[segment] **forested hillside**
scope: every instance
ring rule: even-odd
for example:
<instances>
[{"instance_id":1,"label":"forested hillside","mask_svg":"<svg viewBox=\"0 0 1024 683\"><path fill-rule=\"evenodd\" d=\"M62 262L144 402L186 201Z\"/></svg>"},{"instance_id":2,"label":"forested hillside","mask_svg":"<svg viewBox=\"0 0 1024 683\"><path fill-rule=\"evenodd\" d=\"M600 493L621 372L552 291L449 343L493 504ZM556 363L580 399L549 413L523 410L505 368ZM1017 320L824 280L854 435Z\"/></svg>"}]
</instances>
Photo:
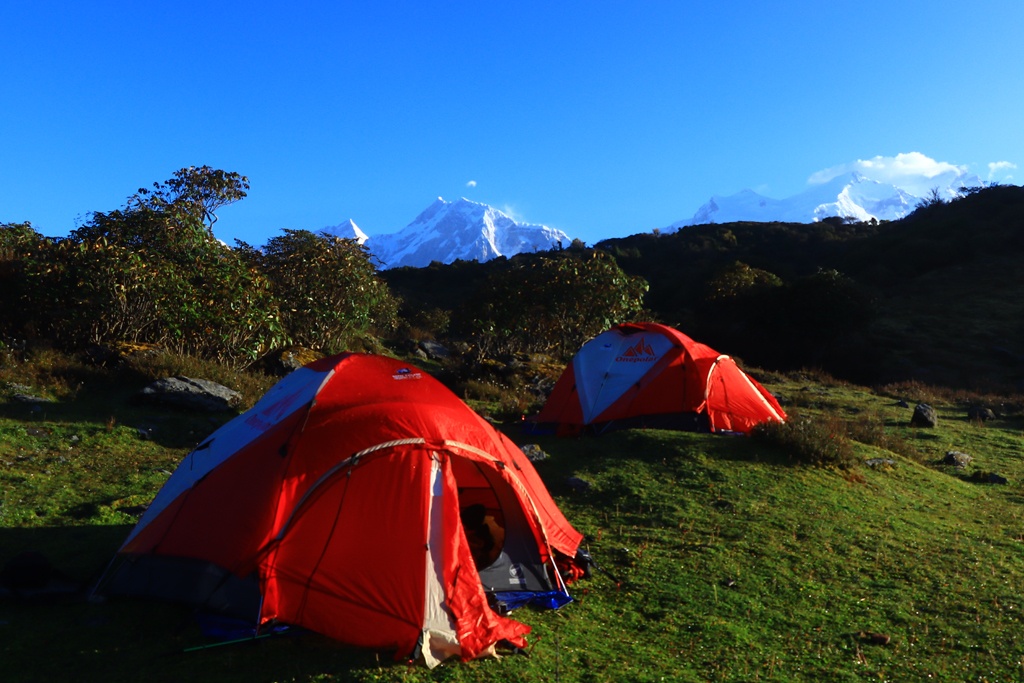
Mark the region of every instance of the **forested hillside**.
<instances>
[{"instance_id":1,"label":"forested hillside","mask_svg":"<svg viewBox=\"0 0 1024 683\"><path fill-rule=\"evenodd\" d=\"M754 363L777 368L819 366L836 375L865 383L910 379L964 387L1020 387L1024 376L1024 275L1019 266L1024 250L1024 188L1005 186L976 191L956 201L923 206L904 220L882 224L846 223L836 219L814 224L742 223L690 227L670 235L641 235L603 242L597 248L609 250L626 272L646 278L652 287L645 303L657 318L680 325L686 332Z\"/></svg>"},{"instance_id":2,"label":"forested hillside","mask_svg":"<svg viewBox=\"0 0 1024 683\"><path fill-rule=\"evenodd\" d=\"M1012 185L978 189L951 203L935 200L901 221L863 223L832 219L813 224L755 223L691 226L670 234L651 233L509 258L377 271L370 253L353 241L290 229L262 245L225 246L212 237L217 208L246 197L246 177L204 167L179 170L172 179L132 195L122 209L98 213L64 239L43 238L28 224L0 224L1 339L58 346L70 350L142 343L247 368L285 347L299 345L324 354L353 348L406 351L410 340L433 339L452 346L474 368L484 359L507 364L511 354L543 354L556 362L567 360L584 341L616 322L648 319L677 326L685 333L751 365L768 369L821 368L835 376L865 384L910 380L974 389L1019 389L1024 381L1024 277L1018 267L1024 247L1024 189Z\"/></svg>"}]
</instances>

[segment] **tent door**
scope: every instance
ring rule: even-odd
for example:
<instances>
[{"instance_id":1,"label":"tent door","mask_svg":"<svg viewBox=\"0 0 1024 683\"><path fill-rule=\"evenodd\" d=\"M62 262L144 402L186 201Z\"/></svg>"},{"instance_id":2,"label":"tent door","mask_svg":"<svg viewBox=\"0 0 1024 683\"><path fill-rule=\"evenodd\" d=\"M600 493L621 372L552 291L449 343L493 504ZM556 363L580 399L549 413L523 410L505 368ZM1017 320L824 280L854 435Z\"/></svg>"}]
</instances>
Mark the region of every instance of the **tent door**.
<instances>
[{"instance_id":1,"label":"tent door","mask_svg":"<svg viewBox=\"0 0 1024 683\"><path fill-rule=\"evenodd\" d=\"M550 591L552 587L540 558L535 539L517 498L509 485L492 467L462 460L455 470L461 509L465 521L468 508L481 505L501 528L504 534L499 553L497 548L489 555L485 566L478 560L477 570L485 592L526 591ZM472 530L464 523L465 530L472 546Z\"/></svg>"}]
</instances>

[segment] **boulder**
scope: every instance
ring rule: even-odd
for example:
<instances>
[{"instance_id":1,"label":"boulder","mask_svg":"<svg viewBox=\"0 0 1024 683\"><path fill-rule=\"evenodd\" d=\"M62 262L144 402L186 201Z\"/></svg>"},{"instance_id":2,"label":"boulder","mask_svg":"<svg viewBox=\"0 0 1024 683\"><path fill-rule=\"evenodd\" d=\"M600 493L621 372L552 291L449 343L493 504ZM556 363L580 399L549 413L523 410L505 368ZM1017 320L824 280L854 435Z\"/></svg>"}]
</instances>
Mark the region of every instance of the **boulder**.
<instances>
[{"instance_id":1,"label":"boulder","mask_svg":"<svg viewBox=\"0 0 1024 683\"><path fill-rule=\"evenodd\" d=\"M935 409L930 405L923 403L919 403L915 407L910 423L910 425L914 427L933 428L937 426L937 415Z\"/></svg>"},{"instance_id":2,"label":"boulder","mask_svg":"<svg viewBox=\"0 0 1024 683\"><path fill-rule=\"evenodd\" d=\"M321 358L321 354L309 348L300 346L291 346L269 353L262 362L266 370L272 374L280 376L286 375L295 370Z\"/></svg>"},{"instance_id":3,"label":"boulder","mask_svg":"<svg viewBox=\"0 0 1024 683\"><path fill-rule=\"evenodd\" d=\"M995 419L996 415L991 409L983 406L973 406L968 409L968 418L972 421L976 421L985 422L992 419Z\"/></svg>"},{"instance_id":4,"label":"boulder","mask_svg":"<svg viewBox=\"0 0 1024 683\"><path fill-rule=\"evenodd\" d=\"M895 460L890 458L870 458L865 461L865 464L872 468L886 468L895 467Z\"/></svg>"},{"instance_id":5,"label":"boulder","mask_svg":"<svg viewBox=\"0 0 1024 683\"><path fill-rule=\"evenodd\" d=\"M535 444L526 444L521 447L521 449L531 463L539 462L547 459L548 455L543 451L539 445Z\"/></svg>"},{"instance_id":6,"label":"boulder","mask_svg":"<svg viewBox=\"0 0 1024 683\"><path fill-rule=\"evenodd\" d=\"M973 457L965 453L957 451L949 451L944 455L943 464L952 466L963 469L967 467L972 462Z\"/></svg>"},{"instance_id":7,"label":"boulder","mask_svg":"<svg viewBox=\"0 0 1024 683\"><path fill-rule=\"evenodd\" d=\"M210 412L217 412L231 410L241 402L241 394L222 385L208 380L183 377L161 378L146 387L139 393L139 398L145 401L185 409Z\"/></svg>"},{"instance_id":8,"label":"boulder","mask_svg":"<svg viewBox=\"0 0 1024 683\"><path fill-rule=\"evenodd\" d=\"M429 359L434 360L443 360L450 357L450 352L445 346L438 342L433 340L421 340L417 347L424 352Z\"/></svg>"}]
</instances>

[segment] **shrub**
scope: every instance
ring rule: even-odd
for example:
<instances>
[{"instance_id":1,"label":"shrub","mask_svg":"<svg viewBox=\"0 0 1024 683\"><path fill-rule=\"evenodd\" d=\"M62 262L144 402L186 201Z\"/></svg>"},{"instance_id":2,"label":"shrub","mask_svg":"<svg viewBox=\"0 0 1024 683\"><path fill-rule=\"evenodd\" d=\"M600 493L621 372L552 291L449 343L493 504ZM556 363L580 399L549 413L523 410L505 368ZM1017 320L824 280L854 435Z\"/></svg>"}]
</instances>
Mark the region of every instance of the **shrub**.
<instances>
[{"instance_id":1,"label":"shrub","mask_svg":"<svg viewBox=\"0 0 1024 683\"><path fill-rule=\"evenodd\" d=\"M224 174L204 168L180 170L175 179L151 191L141 190L129 200L124 210L96 214L67 238L40 250L26 265L26 275L33 289L30 303L46 333L67 347L122 342L157 343L177 352L195 354L234 365L248 363L284 339L268 281L238 254L216 240L205 221L210 220L214 209L245 194L240 189L226 190L220 185Z\"/></svg>"},{"instance_id":2,"label":"shrub","mask_svg":"<svg viewBox=\"0 0 1024 683\"><path fill-rule=\"evenodd\" d=\"M33 317L32 307L27 304L26 296L30 291L26 277L26 263L37 256L38 252L49 245L50 240L34 230L30 223L15 224L4 223L0 225L0 293L0 336L22 336Z\"/></svg>"},{"instance_id":3,"label":"shrub","mask_svg":"<svg viewBox=\"0 0 1024 683\"><path fill-rule=\"evenodd\" d=\"M357 337L371 330L389 330L394 328L397 319L398 303L385 282L378 277L367 249L353 240L301 230L285 230L283 235L271 239L260 252L242 244L244 251L268 277L279 305L285 329L293 342L330 353L342 351Z\"/></svg>"},{"instance_id":4,"label":"shrub","mask_svg":"<svg viewBox=\"0 0 1024 683\"><path fill-rule=\"evenodd\" d=\"M771 422L759 424L750 434L753 438L784 451L790 461L795 464L848 469L856 463L852 445L847 437L845 425L838 419L832 418L821 421L798 417L791 415L786 423Z\"/></svg>"},{"instance_id":5,"label":"shrub","mask_svg":"<svg viewBox=\"0 0 1024 683\"><path fill-rule=\"evenodd\" d=\"M629 321L642 310L642 299L649 286L644 279L624 274L610 253L601 251L576 249L512 259L506 268L491 275L485 284L460 311L460 331L476 342L478 352L487 357L518 353L544 353L563 358L571 357L585 341L616 323Z\"/></svg>"},{"instance_id":6,"label":"shrub","mask_svg":"<svg viewBox=\"0 0 1024 683\"><path fill-rule=\"evenodd\" d=\"M706 297L709 301L718 303L746 297L753 297L766 290L782 286L782 280L771 272L752 267L740 261L737 261L722 271L708 283Z\"/></svg>"}]
</instances>

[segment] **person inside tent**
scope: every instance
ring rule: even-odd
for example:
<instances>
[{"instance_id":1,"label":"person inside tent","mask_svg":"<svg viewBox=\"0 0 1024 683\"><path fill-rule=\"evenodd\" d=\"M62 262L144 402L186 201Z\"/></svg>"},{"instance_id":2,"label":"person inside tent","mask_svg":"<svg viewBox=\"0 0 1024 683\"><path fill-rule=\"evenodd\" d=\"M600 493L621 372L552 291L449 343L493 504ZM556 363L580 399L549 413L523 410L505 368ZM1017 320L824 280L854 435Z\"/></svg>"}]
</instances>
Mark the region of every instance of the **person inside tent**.
<instances>
[{"instance_id":1,"label":"person inside tent","mask_svg":"<svg viewBox=\"0 0 1024 683\"><path fill-rule=\"evenodd\" d=\"M482 504L473 504L461 509L460 516L474 561L478 569L482 569L492 564L500 554L503 546L505 533L503 528L498 524L493 515L488 514L486 507Z\"/></svg>"}]
</instances>

